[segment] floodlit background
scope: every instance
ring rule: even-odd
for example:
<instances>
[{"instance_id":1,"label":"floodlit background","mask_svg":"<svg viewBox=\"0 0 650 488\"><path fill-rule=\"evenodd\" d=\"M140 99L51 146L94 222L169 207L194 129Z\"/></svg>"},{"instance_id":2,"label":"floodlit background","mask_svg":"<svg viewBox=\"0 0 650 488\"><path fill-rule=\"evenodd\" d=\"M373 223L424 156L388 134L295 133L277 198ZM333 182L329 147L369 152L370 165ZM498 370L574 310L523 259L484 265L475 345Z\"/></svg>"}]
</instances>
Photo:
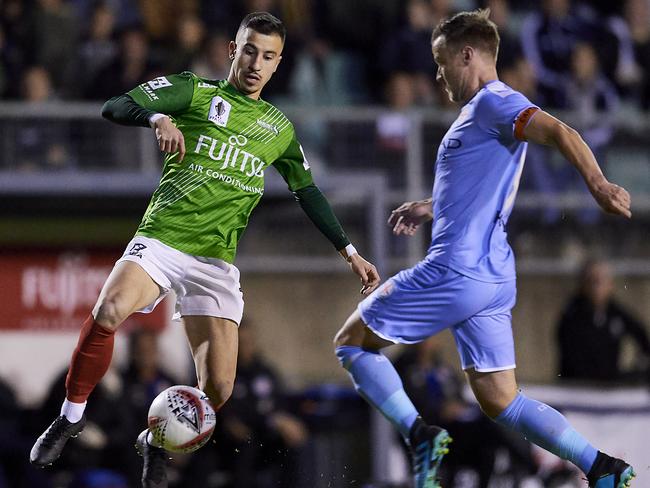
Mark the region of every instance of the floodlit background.
<instances>
[{"instance_id":1,"label":"floodlit background","mask_svg":"<svg viewBox=\"0 0 650 488\"><path fill-rule=\"evenodd\" d=\"M262 96L282 109L293 122L319 186L327 196L356 248L377 265L384 278L418 261L426 252L429 228L412 238L393 237L385 223L390 210L404 201L429 197L438 142L458 112L435 83L435 68L430 51L431 30L442 18L461 10L489 6L502 38L498 67L501 79L579 130L596 155L606 175L632 193L632 221L606 216L598 210L576 172L556 152L530 146L517 203L507 228L518 262L518 304L513 313L519 378L524 390L562 410L601 449L634 462L639 475L636 486L650 486L646 439L650 429L650 343L650 33L650 1L492 0L3 0L0 9L0 488L139 487L140 461L131 446L146 421L146 408L156 392L172 383L195 384L182 326L171 321L172 301L168 299L151 316L135 315L118 333L113 368L90 399L89 418L92 424L52 469L37 471L28 466L28 452L35 438L56 415L63 396L62 379L81 324L92 307L105 277L135 230L160 175L161 158L151 130L112 125L98 115L102 102L157 76L189 70L212 80L228 77L227 46L244 14L268 9L285 21L289 32L281 66ZM170 468L170 487L409 487L406 452L391 428L358 398L333 355L331 338L360 299L356 277L300 210L278 174L269 170L265 195L241 242L236 265L241 269L247 323L238 383L232 403L223 410L213 443L193 456L176 456ZM447 426L457 440L443 475L445 488L584 487L580 476L556 458L530 447L481 418L464 385L451 335L445 332L423 346L390 350L417 405L430 420ZM568 307L580 289L613 296L609 314L594 314L591 308ZM581 282L578 272L590 257L600 261Z\"/></svg>"}]
</instances>

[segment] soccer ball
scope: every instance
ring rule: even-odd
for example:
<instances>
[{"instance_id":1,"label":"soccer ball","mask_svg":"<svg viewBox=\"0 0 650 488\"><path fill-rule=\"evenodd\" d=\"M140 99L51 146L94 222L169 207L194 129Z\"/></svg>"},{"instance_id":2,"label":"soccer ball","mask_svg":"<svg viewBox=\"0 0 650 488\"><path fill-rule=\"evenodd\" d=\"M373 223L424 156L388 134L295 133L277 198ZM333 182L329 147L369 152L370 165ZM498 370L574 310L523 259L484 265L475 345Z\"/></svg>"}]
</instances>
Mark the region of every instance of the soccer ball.
<instances>
[{"instance_id":1,"label":"soccer ball","mask_svg":"<svg viewBox=\"0 0 650 488\"><path fill-rule=\"evenodd\" d=\"M166 389L153 400L148 413L148 425L154 440L154 444L162 447L168 451L178 453L187 453L195 451L207 443L214 431L216 420L216 415L205 394L199 389L187 386L177 385Z\"/></svg>"}]
</instances>

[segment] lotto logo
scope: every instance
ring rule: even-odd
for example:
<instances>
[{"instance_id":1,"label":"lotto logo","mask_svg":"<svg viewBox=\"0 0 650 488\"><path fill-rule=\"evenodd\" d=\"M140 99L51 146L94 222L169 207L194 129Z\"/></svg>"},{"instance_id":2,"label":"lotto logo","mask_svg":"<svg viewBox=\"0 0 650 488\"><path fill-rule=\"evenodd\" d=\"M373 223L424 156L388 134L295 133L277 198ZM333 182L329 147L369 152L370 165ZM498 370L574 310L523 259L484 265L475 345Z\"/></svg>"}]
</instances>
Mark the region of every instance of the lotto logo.
<instances>
[{"instance_id":1,"label":"lotto logo","mask_svg":"<svg viewBox=\"0 0 650 488\"><path fill-rule=\"evenodd\" d=\"M157 90L157 89L165 87L172 86L172 84L168 81L166 77L162 76L154 79L148 82L149 87L153 90Z\"/></svg>"}]
</instances>

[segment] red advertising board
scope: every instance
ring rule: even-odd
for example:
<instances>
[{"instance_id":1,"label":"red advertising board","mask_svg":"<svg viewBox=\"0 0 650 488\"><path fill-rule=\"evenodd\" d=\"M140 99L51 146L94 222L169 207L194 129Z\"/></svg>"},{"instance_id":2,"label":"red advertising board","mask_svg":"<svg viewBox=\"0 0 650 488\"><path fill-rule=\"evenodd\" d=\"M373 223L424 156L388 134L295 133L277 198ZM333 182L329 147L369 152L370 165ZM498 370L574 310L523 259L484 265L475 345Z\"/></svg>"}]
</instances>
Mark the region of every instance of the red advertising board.
<instances>
[{"instance_id":1,"label":"red advertising board","mask_svg":"<svg viewBox=\"0 0 650 488\"><path fill-rule=\"evenodd\" d=\"M93 308L102 286L120 253L107 251L84 251L80 252L52 251L16 251L0 253L0 301L2 312L0 316L0 330L35 330L62 331L77 330ZM149 327L163 329L168 320L164 304L160 303L151 314L134 314L131 319Z\"/></svg>"}]
</instances>

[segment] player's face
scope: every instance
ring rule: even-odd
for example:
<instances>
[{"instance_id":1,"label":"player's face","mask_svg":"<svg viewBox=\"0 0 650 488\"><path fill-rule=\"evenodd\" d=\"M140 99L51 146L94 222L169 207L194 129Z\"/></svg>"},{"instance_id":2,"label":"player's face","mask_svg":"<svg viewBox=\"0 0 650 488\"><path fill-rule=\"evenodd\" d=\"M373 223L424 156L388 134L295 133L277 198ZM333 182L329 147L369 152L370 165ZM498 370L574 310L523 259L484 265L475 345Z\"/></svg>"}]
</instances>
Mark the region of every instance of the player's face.
<instances>
[{"instance_id":1,"label":"player's face","mask_svg":"<svg viewBox=\"0 0 650 488\"><path fill-rule=\"evenodd\" d=\"M228 81L240 91L249 97L255 99L259 98L262 89L270 79L276 70L281 59L283 44L281 37L275 34L268 35L259 33L249 28L238 31L236 42L230 41L229 52L232 63Z\"/></svg>"},{"instance_id":2,"label":"player's face","mask_svg":"<svg viewBox=\"0 0 650 488\"><path fill-rule=\"evenodd\" d=\"M443 84L450 100L454 102L460 102L464 100L464 88L466 85L467 70L460 50L455 50L448 46L444 36L439 36L434 41L432 45L432 51L434 59L438 67L436 75L436 80Z\"/></svg>"}]
</instances>

